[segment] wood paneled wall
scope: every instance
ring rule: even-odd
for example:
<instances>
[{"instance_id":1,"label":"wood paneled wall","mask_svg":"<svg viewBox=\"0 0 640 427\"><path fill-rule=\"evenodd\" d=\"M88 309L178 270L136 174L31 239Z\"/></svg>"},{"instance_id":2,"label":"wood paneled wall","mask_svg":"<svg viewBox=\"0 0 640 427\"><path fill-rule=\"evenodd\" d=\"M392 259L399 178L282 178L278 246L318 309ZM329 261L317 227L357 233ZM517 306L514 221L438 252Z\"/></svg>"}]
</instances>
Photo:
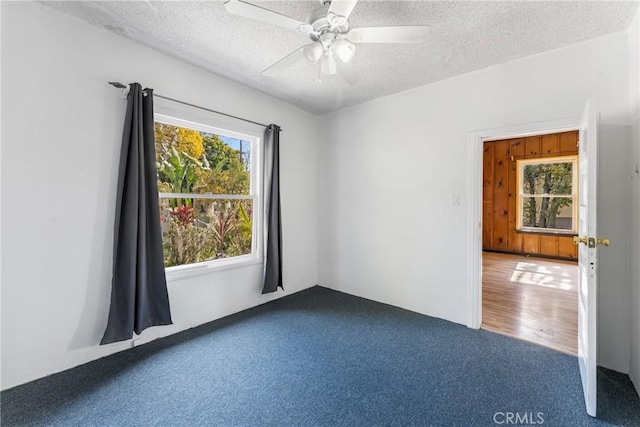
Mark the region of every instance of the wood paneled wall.
<instances>
[{"instance_id":1,"label":"wood paneled wall","mask_svg":"<svg viewBox=\"0 0 640 427\"><path fill-rule=\"evenodd\" d=\"M538 255L568 259L577 259L577 246L573 244L572 236L563 236L516 232L516 178L516 160L521 159L552 157L563 155L578 155L578 131L573 131L554 134L488 142L484 142L483 167L483 249L512 253Z\"/></svg>"}]
</instances>

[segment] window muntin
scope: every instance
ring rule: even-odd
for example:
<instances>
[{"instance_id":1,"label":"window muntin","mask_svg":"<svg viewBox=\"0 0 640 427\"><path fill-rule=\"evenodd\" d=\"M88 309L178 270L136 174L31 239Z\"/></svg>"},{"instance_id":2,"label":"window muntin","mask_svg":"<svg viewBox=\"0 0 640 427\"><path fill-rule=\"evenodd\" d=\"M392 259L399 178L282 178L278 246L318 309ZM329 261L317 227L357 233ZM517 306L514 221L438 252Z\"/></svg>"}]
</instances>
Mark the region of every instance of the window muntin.
<instances>
[{"instance_id":1,"label":"window muntin","mask_svg":"<svg viewBox=\"0 0 640 427\"><path fill-rule=\"evenodd\" d=\"M525 159L517 161L517 226L517 231L569 234L575 234L577 230L577 211L578 207L577 188L577 156L563 156L550 158Z\"/></svg>"},{"instance_id":2,"label":"window muntin","mask_svg":"<svg viewBox=\"0 0 640 427\"><path fill-rule=\"evenodd\" d=\"M259 260L259 217L260 207L258 175L258 137L225 130L157 114L155 118L156 148L156 157L158 169L158 184L164 259L168 271L196 266L212 267Z\"/></svg>"}]
</instances>

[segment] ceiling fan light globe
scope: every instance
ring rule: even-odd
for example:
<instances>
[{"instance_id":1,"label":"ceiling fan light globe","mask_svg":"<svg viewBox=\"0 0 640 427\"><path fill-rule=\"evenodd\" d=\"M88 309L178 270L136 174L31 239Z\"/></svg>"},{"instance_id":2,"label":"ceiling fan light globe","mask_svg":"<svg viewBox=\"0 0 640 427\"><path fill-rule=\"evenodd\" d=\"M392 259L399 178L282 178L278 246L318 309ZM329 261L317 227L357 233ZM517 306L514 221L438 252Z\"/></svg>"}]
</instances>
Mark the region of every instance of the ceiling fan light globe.
<instances>
[{"instance_id":1,"label":"ceiling fan light globe","mask_svg":"<svg viewBox=\"0 0 640 427\"><path fill-rule=\"evenodd\" d=\"M354 57L356 48L355 45L344 39L341 39L336 42L333 49L335 54L342 62L347 63Z\"/></svg>"},{"instance_id":2,"label":"ceiling fan light globe","mask_svg":"<svg viewBox=\"0 0 640 427\"><path fill-rule=\"evenodd\" d=\"M319 60L322 55L324 51L324 45L320 42L315 42L310 44L304 48L304 55L306 59L313 63L315 63Z\"/></svg>"},{"instance_id":3,"label":"ceiling fan light globe","mask_svg":"<svg viewBox=\"0 0 640 427\"><path fill-rule=\"evenodd\" d=\"M331 75L336 73L336 63L334 58L333 55L323 55L320 62L320 71L322 74Z\"/></svg>"}]
</instances>

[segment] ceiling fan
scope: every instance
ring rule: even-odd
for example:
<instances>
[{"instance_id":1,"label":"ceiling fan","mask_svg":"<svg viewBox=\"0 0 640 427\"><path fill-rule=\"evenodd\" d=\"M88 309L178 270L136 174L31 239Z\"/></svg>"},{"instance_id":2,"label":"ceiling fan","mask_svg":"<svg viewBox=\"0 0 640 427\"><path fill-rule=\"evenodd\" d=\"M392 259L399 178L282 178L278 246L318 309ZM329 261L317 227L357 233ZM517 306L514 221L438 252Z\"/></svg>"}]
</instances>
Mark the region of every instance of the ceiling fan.
<instances>
[{"instance_id":1,"label":"ceiling fan","mask_svg":"<svg viewBox=\"0 0 640 427\"><path fill-rule=\"evenodd\" d=\"M239 0L226 0L225 5L226 10L233 14L269 23L284 28L307 34L312 42L297 49L263 71L263 75L271 76L275 75L304 58L313 63L320 63L320 73L327 75L335 74L338 68L348 82L352 84L359 80L359 75L353 68L347 65L355 55L356 45L360 43L424 43L430 26L397 26L350 28L349 17L358 0L320 0L321 5L311 13L306 23L264 8Z\"/></svg>"}]
</instances>

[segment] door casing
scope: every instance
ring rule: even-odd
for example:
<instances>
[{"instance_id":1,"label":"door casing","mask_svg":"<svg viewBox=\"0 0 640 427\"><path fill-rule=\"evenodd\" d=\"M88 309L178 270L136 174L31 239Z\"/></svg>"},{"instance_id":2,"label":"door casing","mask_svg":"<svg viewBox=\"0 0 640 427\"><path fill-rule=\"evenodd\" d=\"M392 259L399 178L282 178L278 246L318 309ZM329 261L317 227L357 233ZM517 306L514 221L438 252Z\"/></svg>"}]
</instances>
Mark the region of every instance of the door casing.
<instances>
[{"instance_id":1,"label":"door casing","mask_svg":"<svg viewBox=\"0 0 640 427\"><path fill-rule=\"evenodd\" d=\"M467 320L467 327L475 329L480 329L482 322L482 202L483 180L483 143L488 141L540 135L578 130L580 125L580 117L575 117L548 121L531 123L506 127L475 131L468 134L468 193L470 198L468 206L468 221L470 225L468 233L468 264L467 269L469 276L467 293L468 297Z\"/></svg>"}]
</instances>

